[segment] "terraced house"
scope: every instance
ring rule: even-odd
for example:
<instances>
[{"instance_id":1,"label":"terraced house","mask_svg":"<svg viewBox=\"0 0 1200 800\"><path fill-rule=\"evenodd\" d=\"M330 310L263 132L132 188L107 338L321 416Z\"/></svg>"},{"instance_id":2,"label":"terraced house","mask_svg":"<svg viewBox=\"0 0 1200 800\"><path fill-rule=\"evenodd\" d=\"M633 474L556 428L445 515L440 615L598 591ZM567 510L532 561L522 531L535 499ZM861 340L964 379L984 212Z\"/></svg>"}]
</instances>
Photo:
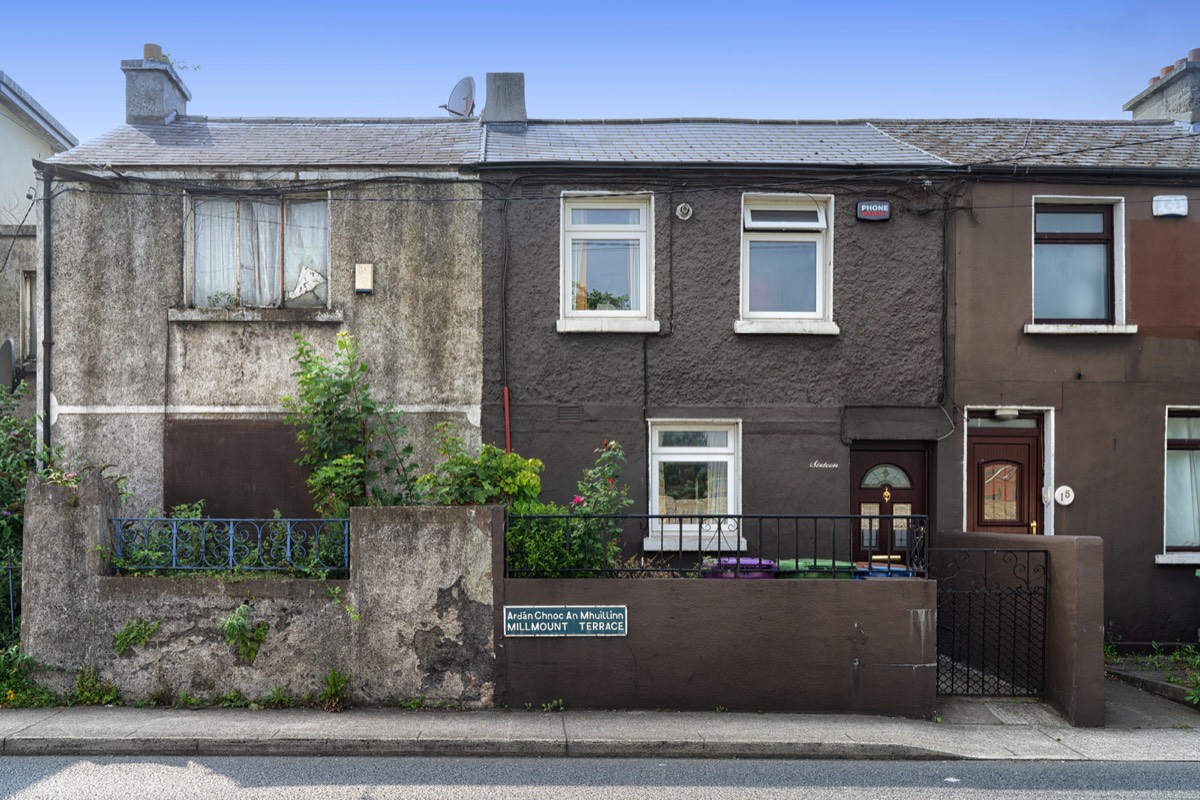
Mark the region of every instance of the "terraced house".
<instances>
[{"instance_id":1,"label":"terraced house","mask_svg":"<svg viewBox=\"0 0 1200 800\"><path fill-rule=\"evenodd\" d=\"M288 392L293 331L328 346L339 329L359 336L385 398L405 408L427 461L429 424L454 418L476 437L546 460L545 493L565 503L602 439L624 443L636 520L626 527L625 554L662 557L727 551L795 558L797 548L764 543L762 518L773 515L838 517L844 550L823 555L908 565L938 544L1035 550L1050 537L1091 535L1103 539L1105 573L1082 576L1125 640L1195 641L1200 624L1200 318L1197 303L1200 52L1130 101L1133 121L879 120L816 122L723 120L541 120L527 116L522 74L491 73L483 116L433 120L224 120L186 115L187 90L171 68L152 57L123 64L129 83L128 125L41 164L48 209L39 233L49 241L42 336L54 343L37 387L50 439L129 472L142 504L207 497L220 513L267 513L306 505L278 398Z\"/></svg>"}]
</instances>

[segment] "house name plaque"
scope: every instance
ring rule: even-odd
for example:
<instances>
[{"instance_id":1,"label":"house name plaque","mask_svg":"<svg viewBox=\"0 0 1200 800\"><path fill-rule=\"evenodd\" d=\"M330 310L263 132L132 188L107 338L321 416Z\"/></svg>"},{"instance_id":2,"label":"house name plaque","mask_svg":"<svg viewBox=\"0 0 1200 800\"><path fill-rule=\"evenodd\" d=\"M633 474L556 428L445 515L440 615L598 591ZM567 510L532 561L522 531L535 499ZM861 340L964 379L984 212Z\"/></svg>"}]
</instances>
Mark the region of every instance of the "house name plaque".
<instances>
[{"instance_id":1,"label":"house name plaque","mask_svg":"<svg viewBox=\"0 0 1200 800\"><path fill-rule=\"evenodd\" d=\"M503 610L504 637L559 637L582 636L627 636L627 606L505 606Z\"/></svg>"}]
</instances>

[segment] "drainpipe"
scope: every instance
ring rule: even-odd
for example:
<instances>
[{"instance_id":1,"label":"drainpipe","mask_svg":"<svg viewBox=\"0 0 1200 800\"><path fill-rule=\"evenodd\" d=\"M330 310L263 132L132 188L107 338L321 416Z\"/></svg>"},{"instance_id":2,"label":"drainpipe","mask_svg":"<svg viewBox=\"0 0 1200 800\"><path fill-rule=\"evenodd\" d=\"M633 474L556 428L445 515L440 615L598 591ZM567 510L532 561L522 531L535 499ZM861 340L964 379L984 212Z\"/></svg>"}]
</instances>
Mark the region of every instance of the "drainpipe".
<instances>
[{"instance_id":1,"label":"drainpipe","mask_svg":"<svg viewBox=\"0 0 1200 800\"><path fill-rule=\"evenodd\" d=\"M52 328L51 305L52 289L51 276L52 270L51 251L51 203L52 171L48 166L42 170L43 199L43 322L42 326L43 350L42 363L39 368L42 376L43 396L43 446L48 449L51 444L51 392Z\"/></svg>"}]
</instances>

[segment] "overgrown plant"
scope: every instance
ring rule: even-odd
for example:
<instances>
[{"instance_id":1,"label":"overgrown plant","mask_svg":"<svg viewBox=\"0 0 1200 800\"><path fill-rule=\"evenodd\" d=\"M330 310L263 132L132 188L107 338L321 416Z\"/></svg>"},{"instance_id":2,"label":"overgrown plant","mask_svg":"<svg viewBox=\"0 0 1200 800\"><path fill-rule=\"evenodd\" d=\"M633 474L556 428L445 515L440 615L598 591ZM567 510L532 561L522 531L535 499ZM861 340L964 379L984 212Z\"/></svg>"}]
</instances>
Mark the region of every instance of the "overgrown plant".
<instances>
[{"instance_id":1,"label":"overgrown plant","mask_svg":"<svg viewBox=\"0 0 1200 800\"><path fill-rule=\"evenodd\" d=\"M443 505L465 505L494 503L512 505L535 502L541 490L540 474L544 464L538 459L527 459L516 453L506 453L495 445L483 444L477 455L470 452L453 423L443 422L435 426L435 437L442 460L433 469L419 477L417 482L424 498L431 503Z\"/></svg>"},{"instance_id":2,"label":"overgrown plant","mask_svg":"<svg viewBox=\"0 0 1200 800\"><path fill-rule=\"evenodd\" d=\"M94 667L88 666L76 675L76 689L70 699L73 704L82 705L112 705L121 703L121 696L115 685L101 678L98 672Z\"/></svg>"},{"instance_id":3,"label":"overgrown plant","mask_svg":"<svg viewBox=\"0 0 1200 800\"><path fill-rule=\"evenodd\" d=\"M581 577L598 575L620 564L620 539L623 527L619 514L633 502L627 497L627 488L620 483L621 472L627 460L619 442L606 440L596 451L596 462L585 470L577 486L578 493L567 507L532 500L512 504L506 538L508 566L527 577L554 577L568 574Z\"/></svg>"},{"instance_id":4,"label":"overgrown plant","mask_svg":"<svg viewBox=\"0 0 1200 800\"><path fill-rule=\"evenodd\" d=\"M21 654L18 646L14 645L6 650L0 651L0 707L39 707L55 705L57 699L52 691L36 684L32 678L33 671L37 668L37 664L32 657Z\"/></svg>"},{"instance_id":5,"label":"overgrown plant","mask_svg":"<svg viewBox=\"0 0 1200 800\"><path fill-rule=\"evenodd\" d=\"M374 398L368 378L369 367L362 358L358 343L348 332L339 333L333 359L325 360L301 334L294 334L298 389L297 396L284 396L285 420L298 428L297 439L304 451L298 463L309 468L308 487L318 513L327 517L345 517L353 505L402 505L416 503L415 484L417 469L412 459L412 445L403 441L407 433L399 410Z\"/></svg>"},{"instance_id":6,"label":"overgrown plant","mask_svg":"<svg viewBox=\"0 0 1200 800\"><path fill-rule=\"evenodd\" d=\"M253 664L259 650L269 631L269 625L265 620L253 625L250 615L252 610L248 604L243 603L228 617L221 621L220 628L228 644L236 648L240 660L248 664Z\"/></svg>"},{"instance_id":7,"label":"overgrown plant","mask_svg":"<svg viewBox=\"0 0 1200 800\"><path fill-rule=\"evenodd\" d=\"M324 678L324 687L318 698L325 711L338 712L344 710L348 702L349 696L349 686L350 674L341 673L335 666Z\"/></svg>"},{"instance_id":8,"label":"overgrown plant","mask_svg":"<svg viewBox=\"0 0 1200 800\"><path fill-rule=\"evenodd\" d=\"M145 646L161 625L161 620L148 621L139 616L129 622L120 629L114 633L114 649L117 654L121 655L132 646Z\"/></svg>"}]
</instances>

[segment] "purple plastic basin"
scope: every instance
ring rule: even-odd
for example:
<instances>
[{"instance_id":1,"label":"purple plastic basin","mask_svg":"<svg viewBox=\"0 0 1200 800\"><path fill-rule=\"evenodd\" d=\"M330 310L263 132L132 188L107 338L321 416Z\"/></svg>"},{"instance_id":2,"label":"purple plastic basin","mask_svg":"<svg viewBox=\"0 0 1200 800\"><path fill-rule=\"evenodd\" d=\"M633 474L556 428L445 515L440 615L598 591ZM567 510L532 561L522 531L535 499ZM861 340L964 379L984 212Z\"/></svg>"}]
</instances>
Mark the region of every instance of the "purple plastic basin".
<instances>
[{"instance_id":1,"label":"purple plastic basin","mask_svg":"<svg viewBox=\"0 0 1200 800\"><path fill-rule=\"evenodd\" d=\"M718 559L712 564L704 568L703 577L721 579L774 579L777 569L776 561L750 557L724 557Z\"/></svg>"}]
</instances>

